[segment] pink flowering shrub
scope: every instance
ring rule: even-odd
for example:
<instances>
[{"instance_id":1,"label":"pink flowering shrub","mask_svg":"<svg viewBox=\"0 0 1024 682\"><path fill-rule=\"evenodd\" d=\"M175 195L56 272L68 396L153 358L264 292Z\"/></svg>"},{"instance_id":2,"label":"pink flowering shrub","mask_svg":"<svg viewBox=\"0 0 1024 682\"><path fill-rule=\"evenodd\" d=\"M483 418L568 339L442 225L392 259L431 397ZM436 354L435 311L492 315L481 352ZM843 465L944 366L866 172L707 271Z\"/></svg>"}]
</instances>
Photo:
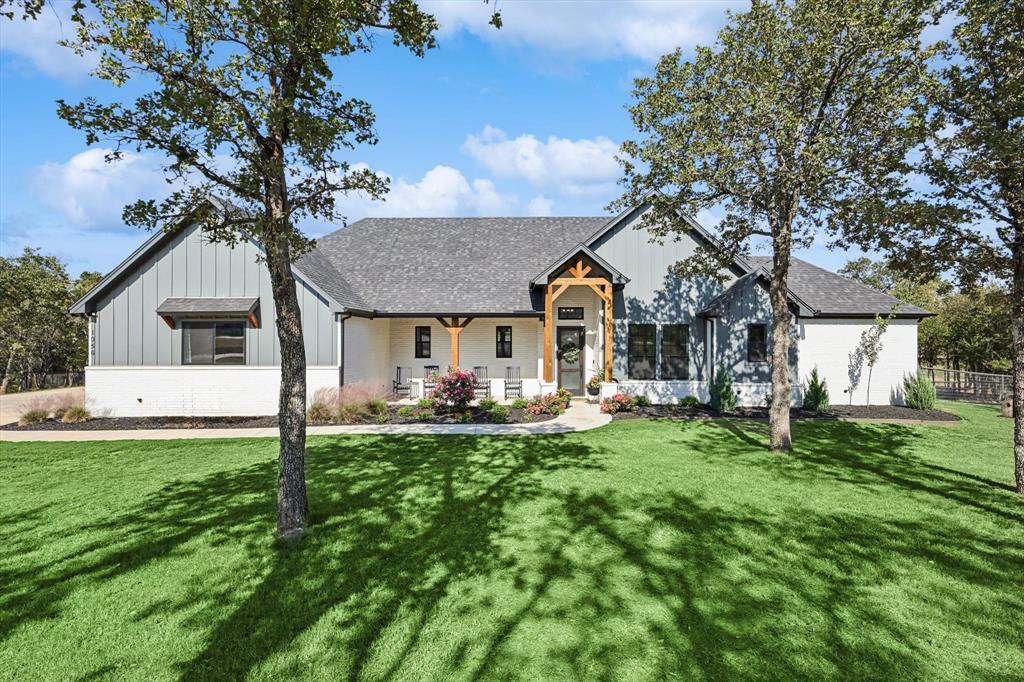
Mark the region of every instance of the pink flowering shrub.
<instances>
[{"instance_id":1,"label":"pink flowering shrub","mask_svg":"<svg viewBox=\"0 0 1024 682\"><path fill-rule=\"evenodd\" d=\"M476 380L475 376L471 371L453 370L446 374L438 376L436 386L429 396L435 400L438 411L462 412L466 410L474 397L474 384Z\"/></svg>"},{"instance_id":2,"label":"pink flowering shrub","mask_svg":"<svg viewBox=\"0 0 1024 682\"><path fill-rule=\"evenodd\" d=\"M622 412L630 412L634 410L637 405L636 399L632 396L622 393L618 393L611 397L602 400L600 406L601 412L608 414L614 414Z\"/></svg>"},{"instance_id":3,"label":"pink flowering shrub","mask_svg":"<svg viewBox=\"0 0 1024 682\"><path fill-rule=\"evenodd\" d=\"M544 414L559 415L563 413L569 406L571 399L571 393L564 389L559 389L556 393L548 394L532 398L529 400L525 409L529 414L536 415Z\"/></svg>"}]
</instances>

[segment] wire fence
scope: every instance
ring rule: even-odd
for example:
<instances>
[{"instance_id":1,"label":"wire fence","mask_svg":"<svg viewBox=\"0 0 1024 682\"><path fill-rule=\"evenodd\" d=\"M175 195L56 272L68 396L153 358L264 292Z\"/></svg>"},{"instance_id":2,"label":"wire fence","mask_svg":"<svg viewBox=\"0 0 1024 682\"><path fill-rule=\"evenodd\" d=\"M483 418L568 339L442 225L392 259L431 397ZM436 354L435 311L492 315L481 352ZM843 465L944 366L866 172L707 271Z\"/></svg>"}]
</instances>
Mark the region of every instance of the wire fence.
<instances>
[{"instance_id":1,"label":"wire fence","mask_svg":"<svg viewBox=\"0 0 1024 682\"><path fill-rule=\"evenodd\" d=\"M942 399L984 403L997 403L1012 391L1012 375L992 374L921 366L920 370L925 373L935 386L937 398Z\"/></svg>"},{"instance_id":2,"label":"wire fence","mask_svg":"<svg viewBox=\"0 0 1024 682\"><path fill-rule=\"evenodd\" d=\"M32 372L17 373L13 377L8 390L12 392L21 392L32 390L84 385L85 376L84 371L71 371L54 373Z\"/></svg>"}]
</instances>

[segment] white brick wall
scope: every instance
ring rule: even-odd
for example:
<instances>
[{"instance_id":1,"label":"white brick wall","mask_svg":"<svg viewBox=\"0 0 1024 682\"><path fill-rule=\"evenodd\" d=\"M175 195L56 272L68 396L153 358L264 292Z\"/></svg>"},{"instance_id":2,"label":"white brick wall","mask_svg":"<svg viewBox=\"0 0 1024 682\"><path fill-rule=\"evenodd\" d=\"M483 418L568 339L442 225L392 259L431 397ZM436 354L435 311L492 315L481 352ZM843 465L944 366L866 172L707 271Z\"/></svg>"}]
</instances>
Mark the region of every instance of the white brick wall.
<instances>
[{"instance_id":1,"label":"white brick wall","mask_svg":"<svg viewBox=\"0 0 1024 682\"><path fill-rule=\"evenodd\" d=\"M345 364L344 379L347 384L362 382L390 391L394 374L394 366L390 365L389 358L390 331L392 322L391 318L378 318L372 319L352 317L344 321L344 335L345 345L344 360Z\"/></svg>"},{"instance_id":2,"label":"white brick wall","mask_svg":"<svg viewBox=\"0 0 1024 682\"><path fill-rule=\"evenodd\" d=\"M695 395L701 403L710 402L709 384L703 381L650 381L628 380L620 382L602 383L601 399L613 396L620 392L632 395L644 395L655 404L675 404L679 399L688 395ZM733 383L733 389L738 392L738 405L754 407L765 405L764 398L771 393L771 383ZM793 386L793 405L800 405L802 394L799 387Z\"/></svg>"},{"instance_id":3,"label":"white brick wall","mask_svg":"<svg viewBox=\"0 0 1024 682\"><path fill-rule=\"evenodd\" d=\"M523 381L537 378L537 340L538 329L541 325L537 318L501 318L477 317L460 334L460 367L470 370L475 366L487 366L490 379L504 379L506 366L519 366ZM414 377L422 377L424 365L438 365L443 372L451 361L451 335L435 318L392 318L389 336L389 369L393 376L396 366L407 366L412 368ZM429 326L431 330L431 358L415 358L414 330L415 326ZM496 358L496 330L496 326L512 326L512 358Z\"/></svg>"},{"instance_id":4,"label":"white brick wall","mask_svg":"<svg viewBox=\"0 0 1024 682\"><path fill-rule=\"evenodd\" d=\"M799 380L804 383L815 365L820 375L826 380L831 402L835 404L868 404L868 366L862 365L859 384L851 386L850 354L858 345L862 332L873 325L873 320L853 319L800 319L799 360ZM917 368L917 319L893 319L882 337L882 351L872 373L870 385L870 404L902 404L902 381L905 374L915 372Z\"/></svg>"},{"instance_id":5,"label":"white brick wall","mask_svg":"<svg viewBox=\"0 0 1024 682\"><path fill-rule=\"evenodd\" d=\"M118 417L149 416L252 416L270 415L278 413L279 367L175 366L140 366L128 367L94 366L86 369L86 397L88 408L95 413ZM307 400L318 388L336 386L338 382L338 367L309 367L307 371Z\"/></svg>"}]
</instances>

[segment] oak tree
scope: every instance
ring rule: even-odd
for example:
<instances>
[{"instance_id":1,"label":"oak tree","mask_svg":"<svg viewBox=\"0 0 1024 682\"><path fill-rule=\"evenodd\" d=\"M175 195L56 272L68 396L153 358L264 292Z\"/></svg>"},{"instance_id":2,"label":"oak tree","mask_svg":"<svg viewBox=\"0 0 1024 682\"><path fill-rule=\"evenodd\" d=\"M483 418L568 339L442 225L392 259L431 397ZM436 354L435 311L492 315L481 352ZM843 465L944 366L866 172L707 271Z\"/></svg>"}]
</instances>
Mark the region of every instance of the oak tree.
<instances>
[{"instance_id":1,"label":"oak tree","mask_svg":"<svg viewBox=\"0 0 1024 682\"><path fill-rule=\"evenodd\" d=\"M657 238L665 239L688 229L678 216L715 208L725 214L718 228L719 245L704 245L674 268L678 276L716 275L760 239L769 241L773 256L769 289L771 308L771 448L789 450L791 389L788 364L792 319L787 289L791 250L810 244L827 222L841 220L850 207L844 200L870 188L896 183L891 174L905 168L904 156L912 138L900 113L913 102L913 94L929 52L921 46L921 31L930 20L931 2L884 0L831 0L755 1L749 11L731 16L712 47L699 47L691 60L678 50L661 58L653 75L636 80L630 111L640 138L622 144L625 193L614 205L623 207L648 198L652 206L642 223Z\"/></svg>"},{"instance_id":2,"label":"oak tree","mask_svg":"<svg viewBox=\"0 0 1024 682\"><path fill-rule=\"evenodd\" d=\"M305 483L306 359L292 263L312 243L296 225L304 219L342 220L336 202L340 194L357 190L377 199L386 191L386 181L369 170L352 168L342 157L347 148L377 142L371 105L345 94L336 73L337 59L353 53L371 51L384 36L420 56L435 44L436 19L409 0L94 0L89 3L90 18L78 25L75 49L99 51L100 61L94 75L120 87L131 81L134 101L104 101L91 97L76 103L59 101L58 114L71 125L86 132L87 142L110 141L115 145L110 161L116 161L127 150L158 150L169 158L164 170L174 189L165 200L142 199L124 209L125 222L151 229L166 229L188 219L199 224L209 239L233 242L247 235L261 244L272 287L281 360L279 407L280 432L277 525L280 538L301 536L309 517ZM211 205L209 196L225 199Z\"/></svg>"}]
</instances>

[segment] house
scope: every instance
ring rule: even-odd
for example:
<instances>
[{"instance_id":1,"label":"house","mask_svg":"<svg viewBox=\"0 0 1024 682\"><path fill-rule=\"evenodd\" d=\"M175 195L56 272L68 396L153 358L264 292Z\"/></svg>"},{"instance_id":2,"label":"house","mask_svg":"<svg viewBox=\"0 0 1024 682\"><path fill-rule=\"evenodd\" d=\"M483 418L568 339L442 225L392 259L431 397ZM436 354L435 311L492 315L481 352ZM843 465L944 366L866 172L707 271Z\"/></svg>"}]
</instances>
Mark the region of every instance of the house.
<instances>
[{"instance_id":1,"label":"house","mask_svg":"<svg viewBox=\"0 0 1024 682\"><path fill-rule=\"evenodd\" d=\"M766 258L737 259L723 276L725 280L676 278L669 267L712 238L698 223L684 217L687 233L658 245L638 223L646 204L613 217L450 218L363 219L324 237L295 264L307 356L309 396L318 388L364 381L390 390L399 367L412 375L410 395L419 396L433 367L484 368L493 396L504 397L506 372L517 373L525 396L565 389L580 395L589 379L600 376L604 396L624 390L664 403L691 394L707 401L709 381L715 372L729 372L743 404L760 404L770 389L769 348L771 337ZM71 312L88 315L89 345L86 390L91 404L114 415L257 415L277 412L279 357L269 276L253 240L232 246L208 241L196 225L182 224L177 230L156 234L74 305ZM790 368L795 387L816 367L828 383L833 403L899 403L902 377L917 368L917 324L928 312L800 260L793 260L789 284L793 323ZM863 332L898 306L884 337L881 355L870 372L856 353Z\"/></svg>"}]
</instances>

